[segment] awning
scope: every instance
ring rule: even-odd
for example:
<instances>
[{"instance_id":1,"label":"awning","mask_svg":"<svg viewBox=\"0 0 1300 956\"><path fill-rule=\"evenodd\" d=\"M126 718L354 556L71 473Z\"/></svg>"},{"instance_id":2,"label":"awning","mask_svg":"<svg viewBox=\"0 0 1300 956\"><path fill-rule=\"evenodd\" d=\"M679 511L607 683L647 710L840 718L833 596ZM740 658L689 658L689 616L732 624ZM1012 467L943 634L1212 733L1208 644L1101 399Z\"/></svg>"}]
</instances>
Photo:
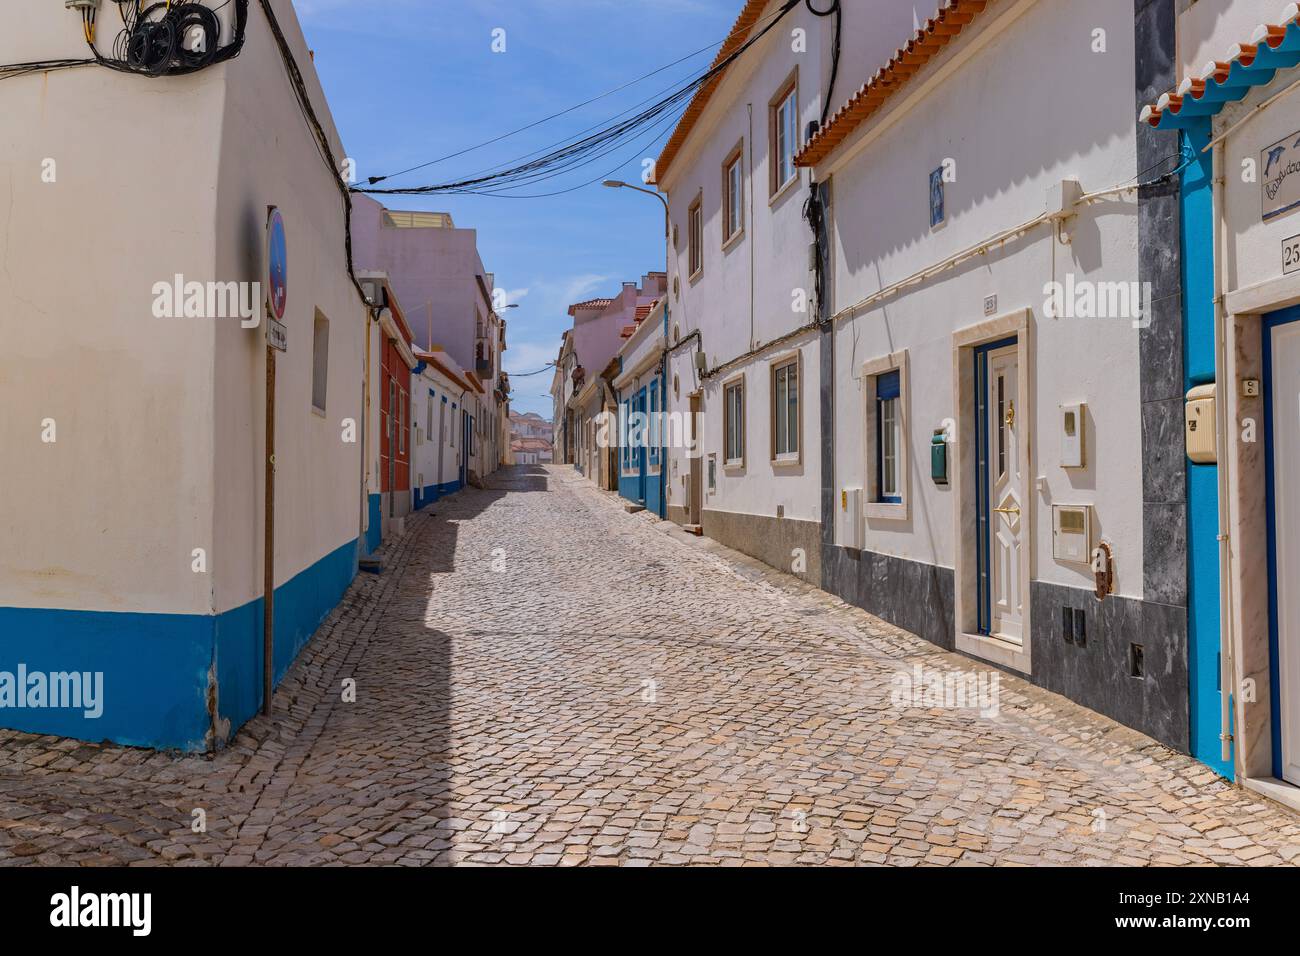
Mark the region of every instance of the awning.
<instances>
[{"instance_id":1,"label":"awning","mask_svg":"<svg viewBox=\"0 0 1300 956\"><path fill-rule=\"evenodd\" d=\"M1243 99L1252 89L1270 83L1279 69L1290 69L1300 63L1300 4L1292 1L1283 8L1279 24L1260 24L1248 42L1235 44L1227 51L1227 59L1206 64L1197 75L1186 77L1176 90L1163 94L1155 104L1143 106L1139 120L1161 130L1184 128L1194 125L1204 117L1216 115L1228 103Z\"/></svg>"}]
</instances>

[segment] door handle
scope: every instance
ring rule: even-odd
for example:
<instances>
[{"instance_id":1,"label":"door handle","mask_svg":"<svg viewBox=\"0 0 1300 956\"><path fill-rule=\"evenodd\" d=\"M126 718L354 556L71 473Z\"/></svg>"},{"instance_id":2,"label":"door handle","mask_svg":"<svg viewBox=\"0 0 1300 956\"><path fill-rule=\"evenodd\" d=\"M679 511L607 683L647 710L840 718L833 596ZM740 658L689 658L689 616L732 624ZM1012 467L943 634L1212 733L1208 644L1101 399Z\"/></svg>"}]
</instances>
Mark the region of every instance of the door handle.
<instances>
[{"instance_id":1,"label":"door handle","mask_svg":"<svg viewBox=\"0 0 1300 956\"><path fill-rule=\"evenodd\" d=\"M1013 514L1017 516L1021 515L1021 509L1018 507L1014 507L1010 508L998 508L992 509L995 513L1006 514Z\"/></svg>"},{"instance_id":2,"label":"door handle","mask_svg":"<svg viewBox=\"0 0 1300 956\"><path fill-rule=\"evenodd\" d=\"M1005 424L1008 429L1014 429L1015 419L1015 408L1014 401L1008 402L1008 409L1005 416Z\"/></svg>"}]
</instances>

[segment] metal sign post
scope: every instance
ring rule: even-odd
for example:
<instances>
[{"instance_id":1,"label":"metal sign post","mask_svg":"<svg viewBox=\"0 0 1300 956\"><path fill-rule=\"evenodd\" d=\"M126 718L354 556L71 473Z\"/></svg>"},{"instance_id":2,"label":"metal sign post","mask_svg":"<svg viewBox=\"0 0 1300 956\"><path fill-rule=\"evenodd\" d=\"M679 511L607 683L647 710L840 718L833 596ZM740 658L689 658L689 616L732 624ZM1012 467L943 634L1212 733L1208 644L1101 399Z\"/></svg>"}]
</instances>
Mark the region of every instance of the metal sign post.
<instances>
[{"instance_id":1,"label":"metal sign post","mask_svg":"<svg viewBox=\"0 0 1300 956\"><path fill-rule=\"evenodd\" d=\"M264 578L263 715L271 715L274 681L274 584L275 494L275 407L277 351L287 351L287 328L282 322L287 301L287 247L283 220L278 209L272 207L268 213L266 248L267 275L266 280L265 313L267 321L266 340L266 363L264 495Z\"/></svg>"},{"instance_id":2,"label":"metal sign post","mask_svg":"<svg viewBox=\"0 0 1300 956\"><path fill-rule=\"evenodd\" d=\"M263 715L271 715L274 660L274 536L275 466L275 393L277 348L268 341L266 348L266 393L264 501L264 584Z\"/></svg>"}]
</instances>

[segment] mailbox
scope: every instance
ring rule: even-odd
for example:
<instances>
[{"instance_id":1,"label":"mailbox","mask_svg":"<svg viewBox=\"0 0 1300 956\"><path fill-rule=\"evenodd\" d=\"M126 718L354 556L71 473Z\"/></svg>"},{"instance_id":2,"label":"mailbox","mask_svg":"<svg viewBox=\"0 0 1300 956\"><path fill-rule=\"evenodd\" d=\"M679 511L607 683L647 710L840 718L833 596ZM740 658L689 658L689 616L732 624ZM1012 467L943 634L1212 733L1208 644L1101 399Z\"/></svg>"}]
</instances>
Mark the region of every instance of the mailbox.
<instances>
[{"instance_id":1,"label":"mailbox","mask_svg":"<svg viewBox=\"0 0 1300 956\"><path fill-rule=\"evenodd\" d=\"M1194 463L1217 463L1216 443L1216 388L1214 383L1195 387L1187 393L1185 409L1185 436L1187 457Z\"/></svg>"},{"instance_id":2,"label":"mailbox","mask_svg":"<svg viewBox=\"0 0 1300 956\"><path fill-rule=\"evenodd\" d=\"M936 485L948 485L948 470L946 434L945 429L937 429L933 432L931 447L931 476Z\"/></svg>"}]
</instances>

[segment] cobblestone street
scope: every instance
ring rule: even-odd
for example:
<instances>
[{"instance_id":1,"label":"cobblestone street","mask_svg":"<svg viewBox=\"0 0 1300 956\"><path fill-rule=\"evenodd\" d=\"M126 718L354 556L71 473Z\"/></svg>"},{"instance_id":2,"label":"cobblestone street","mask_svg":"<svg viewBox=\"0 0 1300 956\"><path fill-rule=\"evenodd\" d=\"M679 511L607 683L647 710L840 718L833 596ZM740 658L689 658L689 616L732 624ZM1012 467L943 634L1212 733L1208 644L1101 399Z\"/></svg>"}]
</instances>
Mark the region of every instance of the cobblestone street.
<instances>
[{"instance_id":1,"label":"cobblestone street","mask_svg":"<svg viewBox=\"0 0 1300 956\"><path fill-rule=\"evenodd\" d=\"M1001 679L998 713L892 703L895 674L977 672L977 664L944 652L794 580L644 514L631 515L565 466L502 470L486 490L470 488L411 518L382 575L362 574L277 692L273 718L254 718L226 751L207 759L0 732L0 863L9 864L675 864L1282 864L1300 857L1300 824L1292 813L1224 783L1207 769L1119 725L1009 676ZM357 681L356 703L341 700L346 678ZM197 809L206 816L206 832L192 832Z\"/></svg>"}]
</instances>

